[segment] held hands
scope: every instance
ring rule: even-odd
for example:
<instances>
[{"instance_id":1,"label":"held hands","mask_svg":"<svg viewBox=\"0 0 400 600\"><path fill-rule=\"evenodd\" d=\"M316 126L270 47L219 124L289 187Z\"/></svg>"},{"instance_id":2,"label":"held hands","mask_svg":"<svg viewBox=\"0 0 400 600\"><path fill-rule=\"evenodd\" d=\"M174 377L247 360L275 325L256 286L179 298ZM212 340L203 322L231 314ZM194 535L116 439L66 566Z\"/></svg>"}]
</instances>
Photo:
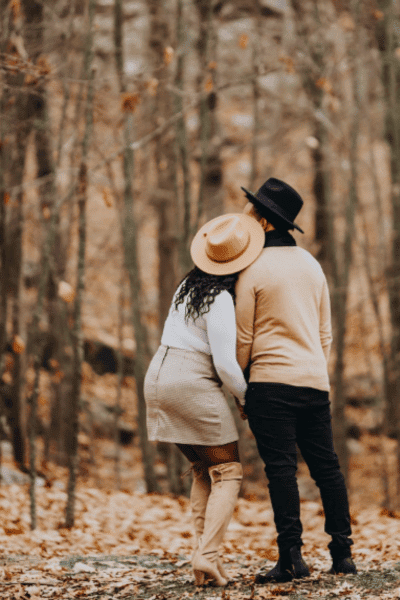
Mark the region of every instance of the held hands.
<instances>
[{"instance_id":1,"label":"held hands","mask_svg":"<svg viewBox=\"0 0 400 600\"><path fill-rule=\"evenodd\" d=\"M247 416L244 411L244 408L236 397L234 397L235 402L240 414L242 420L247 420L248 417Z\"/></svg>"}]
</instances>

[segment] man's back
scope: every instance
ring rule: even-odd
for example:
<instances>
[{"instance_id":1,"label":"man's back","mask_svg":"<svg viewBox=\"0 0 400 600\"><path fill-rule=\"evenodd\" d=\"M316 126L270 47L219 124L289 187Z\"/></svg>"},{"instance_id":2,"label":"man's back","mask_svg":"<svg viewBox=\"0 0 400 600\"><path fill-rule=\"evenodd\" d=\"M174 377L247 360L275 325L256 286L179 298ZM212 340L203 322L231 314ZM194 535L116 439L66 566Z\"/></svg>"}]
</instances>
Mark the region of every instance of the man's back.
<instances>
[{"instance_id":1,"label":"man's back","mask_svg":"<svg viewBox=\"0 0 400 600\"><path fill-rule=\"evenodd\" d=\"M240 274L236 290L236 312L238 336L238 360L243 369L250 363L250 381L275 382L324 390L329 390L327 363L332 338L331 329L329 294L325 277L319 264L309 252L296 246L271 246L264 249L258 259Z\"/></svg>"}]
</instances>

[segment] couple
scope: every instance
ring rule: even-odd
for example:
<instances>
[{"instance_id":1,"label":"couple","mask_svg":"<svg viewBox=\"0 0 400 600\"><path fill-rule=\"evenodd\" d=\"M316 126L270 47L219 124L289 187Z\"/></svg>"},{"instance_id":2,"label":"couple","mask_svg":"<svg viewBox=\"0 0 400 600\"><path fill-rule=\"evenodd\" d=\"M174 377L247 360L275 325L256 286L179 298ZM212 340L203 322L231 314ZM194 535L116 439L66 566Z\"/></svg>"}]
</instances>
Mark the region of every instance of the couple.
<instances>
[{"instance_id":1,"label":"couple","mask_svg":"<svg viewBox=\"0 0 400 600\"><path fill-rule=\"evenodd\" d=\"M218 217L205 224L193 238L191 254L195 267L183 280L176 291L164 328L160 346L149 367L144 383L149 440L175 443L192 464L193 480L190 497L197 542L192 562L196 585L203 585L205 578L222 587L229 581L218 552L235 507L243 474L238 451L238 435L234 420L221 388L223 383L234 396L243 419L247 418L265 466L278 537L279 561L271 571L261 570L256 576L256 583L281 582L309 576L309 570L301 555L300 501L296 478L297 444L320 491L325 514L325 530L331 537L332 573L357 573L349 551L352 544L347 492L332 442L327 363L332 338L328 287L320 265L306 250L299 248L288 230L295 228L303 232L294 222L303 204L300 195L285 182L270 177L255 194L243 189L249 201L241 214L229 214Z\"/></svg>"}]
</instances>

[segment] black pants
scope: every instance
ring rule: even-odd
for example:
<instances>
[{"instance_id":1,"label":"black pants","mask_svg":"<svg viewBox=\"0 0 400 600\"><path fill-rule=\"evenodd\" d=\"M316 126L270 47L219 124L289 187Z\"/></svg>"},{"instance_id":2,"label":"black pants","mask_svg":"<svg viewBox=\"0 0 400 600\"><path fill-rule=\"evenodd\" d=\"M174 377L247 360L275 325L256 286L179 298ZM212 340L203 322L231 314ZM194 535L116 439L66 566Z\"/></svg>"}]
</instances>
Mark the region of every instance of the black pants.
<instances>
[{"instance_id":1,"label":"black pants","mask_svg":"<svg viewBox=\"0 0 400 600\"><path fill-rule=\"evenodd\" d=\"M325 532L332 537L329 547L332 554L339 553L350 556L349 548L352 544L348 498L343 475L340 470L338 459L333 446L329 394L319 390L276 383L258 383L250 383L246 395L245 410L249 420L250 427L255 437L260 455L265 464L265 470L269 483L270 495L278 537L277 541L280 552L285 551L295 545L302 545L301 537L300 504L299 493L295 474L297 469L297 444L314 480L319 488L325 514Z\"/></svg>"}]
</instances>

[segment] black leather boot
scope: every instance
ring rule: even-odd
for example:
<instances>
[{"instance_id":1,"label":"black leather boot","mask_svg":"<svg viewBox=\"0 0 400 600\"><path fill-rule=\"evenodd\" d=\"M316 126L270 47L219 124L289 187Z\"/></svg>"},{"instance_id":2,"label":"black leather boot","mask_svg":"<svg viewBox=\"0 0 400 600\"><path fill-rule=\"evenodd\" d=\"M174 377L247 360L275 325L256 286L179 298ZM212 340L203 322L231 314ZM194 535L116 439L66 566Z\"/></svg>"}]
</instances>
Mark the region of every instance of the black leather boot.
<instances>
[{"instance_id":1,"label":"black leather boot","mask_svg":"<svg viewBox=\"0 0 400 600\"><path fill-rule=\"evenodd\" d=\"M300 546L294 546L286 551L280 553L280 556L278 562L273 569L267 572L262 570L255 575L255 583L261 584L268 583L281 583L310 576L310 571L301 554Z\"/></svg>"},{"instance_id":2,"label":"black leather boot","mask_svg":"<svg viewBox=\"0 0 400 600\"><path fill-rule=\"evenodd\" d=\"M347 548L342 551L331 552L332 558L332 566L329 572L331 574L357 574L357 568L352 559L350 549Z\"/></svg>"}]
</instances>

